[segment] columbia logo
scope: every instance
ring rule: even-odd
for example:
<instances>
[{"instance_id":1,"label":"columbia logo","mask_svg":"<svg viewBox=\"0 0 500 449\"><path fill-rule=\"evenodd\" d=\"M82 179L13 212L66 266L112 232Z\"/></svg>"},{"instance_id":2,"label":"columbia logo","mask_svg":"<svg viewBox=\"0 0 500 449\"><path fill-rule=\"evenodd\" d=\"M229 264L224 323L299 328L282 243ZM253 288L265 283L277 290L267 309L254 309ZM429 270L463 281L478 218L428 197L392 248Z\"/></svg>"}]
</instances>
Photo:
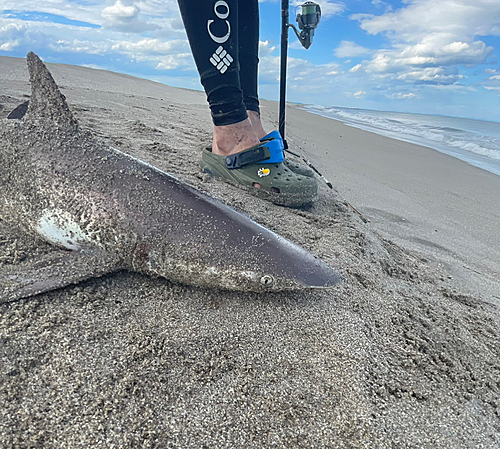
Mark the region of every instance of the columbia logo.
<instances>
[{"instance_id":1,"label":"columbia logo","mask_svg":"<svg viewBox=\"0 0 500 449\"><path fill-rule=\"evenodd\" d=\"M222 46L219 46L210 59L210 61L223 75L234 60L228 52L224 50Z\"/></svg>"}]
</instances>

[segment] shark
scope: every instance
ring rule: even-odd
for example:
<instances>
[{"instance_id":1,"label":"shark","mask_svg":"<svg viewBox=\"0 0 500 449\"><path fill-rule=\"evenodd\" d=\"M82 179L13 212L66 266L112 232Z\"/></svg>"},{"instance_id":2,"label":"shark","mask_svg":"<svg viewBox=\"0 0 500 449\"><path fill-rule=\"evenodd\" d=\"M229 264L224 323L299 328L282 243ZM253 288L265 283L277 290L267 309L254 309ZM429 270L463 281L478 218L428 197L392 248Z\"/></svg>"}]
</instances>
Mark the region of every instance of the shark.
<instances>
[{"instance_id":1,"label":"shark","mask_svg":"<svg viewBox=\"0 0 500 449\"><path fill-rule=\"evenodd\" d=\"M7 302L29 297L121 270L128 270L152 276L161 276L172 282L226 290L261 292L333 287L343 279L339 272L299 246L255 222L248 217L160 169L106 145L79 125L48 69L38 56L31 52L27 56L31 94L26 114L19 120L3 119L0 128L0 219L14 226L21 225L25 231L54 245L59 249L25 263L0 266L0 302Z\"/></svg>"}]
</instances>

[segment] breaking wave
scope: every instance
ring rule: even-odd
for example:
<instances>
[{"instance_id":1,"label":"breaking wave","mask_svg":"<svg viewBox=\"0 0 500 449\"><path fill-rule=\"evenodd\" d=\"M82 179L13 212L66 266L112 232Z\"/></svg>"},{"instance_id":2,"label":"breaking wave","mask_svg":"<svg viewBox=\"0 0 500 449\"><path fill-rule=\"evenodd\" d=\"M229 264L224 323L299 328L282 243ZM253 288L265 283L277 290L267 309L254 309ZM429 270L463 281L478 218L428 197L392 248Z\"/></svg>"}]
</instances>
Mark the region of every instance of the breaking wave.
<instances>
[{"instance_id":1,"label":"breaking wave","mask_svg":"<svg viewBox=\"0 0 500 449\"><path fill-rule=\"evenodd\" d=\"M388 137L428 147L460 159L470 164L500 175L500 123L451 117L357 109L334 107L329 108L319 105L306 105L302 108L313 113L341 121L345 124Z\"/></svg>"}]
</instances>

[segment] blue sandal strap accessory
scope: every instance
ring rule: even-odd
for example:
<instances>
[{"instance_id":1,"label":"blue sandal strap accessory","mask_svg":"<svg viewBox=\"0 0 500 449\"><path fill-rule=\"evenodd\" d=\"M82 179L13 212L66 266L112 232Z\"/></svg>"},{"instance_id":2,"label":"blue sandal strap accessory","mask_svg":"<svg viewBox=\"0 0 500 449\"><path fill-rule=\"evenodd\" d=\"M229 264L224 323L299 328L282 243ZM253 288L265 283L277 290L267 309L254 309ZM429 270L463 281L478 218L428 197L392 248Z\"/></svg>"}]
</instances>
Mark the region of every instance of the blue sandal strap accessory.
<instances>
[{"instance_id":1,"label":"blue sandal strap accessory","mask_svg":"<svg viewBox=\"0 0 500 449\"><path fill-rule=\"evenodd\" d=\"M284 151L284 144L281 135L278 130L274 130L265 136L261 139L262 142L271 139L273 139L277 142L274 144L278 144L282 152Z\"/></svg>"},{"instance_id":2,"label":"blue sandal strap accessory","mask_svg":"<svg viewBox=\"0 0 500 449\"><path fill-rule=\"evenodd\" d=\"M279 132L279 131L275 130L265 136L261 140L260 138L261 142L265 143L269 149L271 153L271 158L265 163L280 163L284 161L284 146L283 141Z\"/></svg>"},{"instance_id":3,"label":"blue sandal strap accessory","mask_svg":"<svg viewBox=\"0 0 500 449\"><path fill-rule=\"evenodd\" d=\"M260 139L263 143L268 149L270 153L270 158L262 163L280 163L284 161L284 155L283 151L282 140L281 142L274 138L270 138L266 139Z\"/></svg>"}]
</instances>

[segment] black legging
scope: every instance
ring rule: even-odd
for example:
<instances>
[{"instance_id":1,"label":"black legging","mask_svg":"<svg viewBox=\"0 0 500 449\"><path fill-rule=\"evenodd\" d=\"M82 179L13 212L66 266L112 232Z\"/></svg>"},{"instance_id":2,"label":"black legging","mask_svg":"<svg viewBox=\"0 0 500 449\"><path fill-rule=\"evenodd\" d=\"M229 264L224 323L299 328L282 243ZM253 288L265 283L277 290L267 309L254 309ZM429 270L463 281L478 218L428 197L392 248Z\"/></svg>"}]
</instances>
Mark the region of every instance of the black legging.
<instances>
[{"instance_id":1,"label":"black legging","mask_svg":"<svg viewBox=\"0 0 500 449\"><path fill-rule=\"evenodd\" d=\"M259 113L259 104L257 90L258 49L259 41L259 21L258 0L178 0L181 13L191 48L210 107L213 121L216 126L234 124L247 118L247 109Z\"/></svg>"}]
</instances>

